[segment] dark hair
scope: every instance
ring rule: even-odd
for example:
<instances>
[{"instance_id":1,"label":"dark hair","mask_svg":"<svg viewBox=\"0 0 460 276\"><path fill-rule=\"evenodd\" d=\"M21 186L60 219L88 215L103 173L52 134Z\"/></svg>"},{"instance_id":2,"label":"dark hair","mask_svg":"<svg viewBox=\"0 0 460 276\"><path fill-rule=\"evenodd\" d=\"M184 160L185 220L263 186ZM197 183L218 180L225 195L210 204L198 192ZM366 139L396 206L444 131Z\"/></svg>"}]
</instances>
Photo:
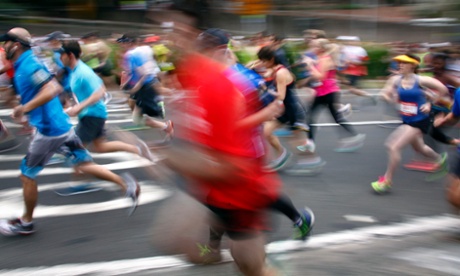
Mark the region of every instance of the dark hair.
<instances>
[{"instance_id":1,"label":"dark hair","mask_svg":"<svg viewBox=\"0 0 460 276\"><path fill-rule=\"evenodd\" d=\"M406 53L405 55L419 62L419 63L421 62L421 58L420 57L415 55L411 53ZM418 72L419 65L416 65L414 69L414 73L417 74Z\"/></svg>"},{"instance_id":2,"label":"dark hair","mask_svg":"<svg viewBox=\"0 0 460 276\"><path fill-rule=\"evenodd\" d=\"M281 41L285 40L286 37L284 35L276 34L273 38L274 42L283 42Z\"/></svg>"},{"instance_id":3,"label":"dark hair","mask_svg":"<svg viewBox=\"0 0 460 276\"><path fill-rule=\"evenodd\" d=\"M444 53L434 53L432 59L439 59L445 61L450 57L446 54Z\"/></svg>"},{"instance_id":4,"label":"dark hair","mask_svg":"<svg viewBox=\"0 0 460 276\"><path fill-rule=\"evenodd\" d=\"M64 41L62 42L61 53L72 54L76 57L75 58L79 59L81 54L81 49L80 45L77 40L67 40L69 41Z\"/></svg>"},{"instance_id":5,"label":"dark hair","mask_svg":"<svg viewBox=\"0 0 460 276\"><path fill-rule=\"evenodd\" d=\"M261 60L273 60L275 63L275 65L281 64L280 63L278 59L275 54L275 50L271 49L273 48L269 46L264 46L266 47L262 47L257 54L257 57Z\"/></svg>"}]
</instances>

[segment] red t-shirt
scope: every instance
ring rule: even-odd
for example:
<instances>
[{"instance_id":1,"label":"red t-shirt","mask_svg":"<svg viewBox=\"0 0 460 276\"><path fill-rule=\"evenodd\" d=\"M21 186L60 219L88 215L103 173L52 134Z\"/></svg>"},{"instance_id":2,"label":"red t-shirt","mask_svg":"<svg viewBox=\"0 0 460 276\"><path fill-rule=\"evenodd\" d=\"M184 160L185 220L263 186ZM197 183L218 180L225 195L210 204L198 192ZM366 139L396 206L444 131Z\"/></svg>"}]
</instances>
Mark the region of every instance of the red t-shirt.
<instances>
[{"instance_id":1,"label":"red t-shirt","mask_svg":"<svg viewBox=\"0 0 460 276\"><path fill-rule=\"evenodd\" d=\"M192 54L183 58L176 67L178 79L184 88L192 93L194 107L189 109L189 116L195 118L196 123L189 126L188 138L199 144L228 156L228 161L238 168L237 172L227 179L222 179L213 182L198 180L206 194L205 203L221 208L232 209L243 209L252 210L266 207L278 194L280 183L277 174L268 174L263 171L263 159L254 157L253 151L248 147L248 141L252 136L251 131L243 131L237 128L237 122L246 116L246 101L244 96L225 75L224 71L226 67L204 56L197 54Z\"/></svg>"}]
</instances>

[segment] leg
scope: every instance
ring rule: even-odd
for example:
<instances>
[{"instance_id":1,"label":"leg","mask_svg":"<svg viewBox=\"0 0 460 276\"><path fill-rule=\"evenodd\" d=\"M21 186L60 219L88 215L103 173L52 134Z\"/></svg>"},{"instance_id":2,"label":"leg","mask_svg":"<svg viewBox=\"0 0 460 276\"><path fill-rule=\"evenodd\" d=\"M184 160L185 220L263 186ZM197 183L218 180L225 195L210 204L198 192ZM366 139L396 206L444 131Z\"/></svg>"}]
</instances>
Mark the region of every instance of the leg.
<instances>
[{"instance_id":1,"label":"leg","mask_svg":"<svg viewBox=\"0 0 460 276\"><path fill-rule=\"evenodd\" d=\"M128 187L127 186L122 177L119 176L102 166L94 163L92 162L86 162L84 163L80 163L76 166L75 170L82 172L82 173L91 175L99 179L106 180L112 182L116 184L121 188L123 192L126 192Z\"/></svg>"},{"instance_id":2,"label":"leg","mask_svg":"<svg viewBox=\"0 0 460 276\"><path fill-rule=\"evenodd\" d=\"M33 218L33 213L37 203L38 197L38 190L36 181L26 176L21 174L20 178L22 183L23 189L23 195L25 206L25 211L21 219L25 222L31 222Z\"/></svg>"},{"instance_id":3,"label":"leg","mask_svg":"<svg viewBox=\"0 0 460 276\"><path fill-rule=\"evenodd\" d=\"M243 275L250 276L264 276L268 275L268 268L265 263L265 239L261 233L254 233L251 238L239 240L232 240L230 246L230 251L233 258L237 266Z\"/></svg>"},{"instance_id":4,"label":"leg","mask_svg":"<svg viewBox=\"0 0 460 276\"><path fill-rule=\"evenodd\" d=\"M92 143L94 150L99 153L115 152L120 151L131 152L129 153L139 154L139 149L137 146L121 142L122 141L108 141L103 137L95 139Z\"/></svg>"},{"instance_id":5,"label":"leg","mask_svg":"<svg viewBox=\"0 0 460 276\"><path fill-rule=\"evenodd\" d=\"M320 105L322 105L324 100L323 96L318 96L320 97L315 97L312 104L311 104L308 116L308 123L310 131L309 130L308 138L312 140L314 140L314 135L316 131L316 127L312 125L316 122L316 116L319 110Z\"/></svg>"},{"instance_id":6,"label":"leg","mask_svg":"<svg viewBox=\"0 0 460 276\"><path fill-rule=\"evenodd\" d=\"M266 122L263 127L264 131L264 135L267 140L271 146L272 146L275 151L276 157L280 156L283 152L284 149L280 141L273 133L280 125L279 121L273 120L272 121Z\"/></svg>"},{"instance_id":7,"label":"leg","mask_svg":"<svg viewBox=\"0 0 460 276\"><path fill-rule=\"evenodd\" d=\"M401 125L391 134L386 143L386 145L389 157L387 168L384 176L387 180L391 182L394 172L396 168L400 162L401 158L401 151L406 145L411 144L419 138L423 143L423 138L421 130L417 128L412 127L408 125Z\"/></svg>"},{"instance_id":8,"label":"leg","mask_svg":"<svg viewBox=\"0 0 460 276\"><path fill-rule=\"evenodd\" d=\"M353 127L351 125L345 124L347 121L337 110L336 106L337 108L338 101L337 99L339 95L336 91L325 96L324 95L326 103L331 114L336 123L338 124L344 129L352 136L354 136L357 134Z\"/></svg>"}]
</instances>

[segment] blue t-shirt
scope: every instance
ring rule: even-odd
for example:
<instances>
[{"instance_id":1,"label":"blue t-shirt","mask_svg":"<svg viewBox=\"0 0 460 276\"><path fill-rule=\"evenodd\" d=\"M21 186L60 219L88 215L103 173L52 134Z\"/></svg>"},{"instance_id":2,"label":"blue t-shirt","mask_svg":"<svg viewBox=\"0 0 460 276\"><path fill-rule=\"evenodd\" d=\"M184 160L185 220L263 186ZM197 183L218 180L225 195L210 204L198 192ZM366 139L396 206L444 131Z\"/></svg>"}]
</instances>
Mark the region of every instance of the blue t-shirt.
<instances>
[{"instance_id":1,"label":"blue t-shirt","mask_svg":"<svg viewBox=\"0 0 460 276\"><path fill-rule=\"evenodd\" d=\"M33 53L31 49L22 54L14 64L15 73L14 82L16 90L21 97L21 104L23 105L32 100L40 91L43 86L50 81L53 77L46 68ZM29 117L29 122L32 126L36 127L38 132L46 136L59 136L69 131L72 126L70 122L69 117L64 111L58 97L54 97L53 99L43 105L36 108L28 113Z\"/></svg>"},{"instance_id":2,"label":"blue t-shirt","mask_svg":"<svg viewBox=\"0 0 460 276\"><path fill-rule=\"evenodd\" d=\"M70 86L71 90L77 98L78 102L83 102L88 98L95 92L101 88L103 84L103 82L90 67L80 60L79 60L77 64L74 69L70 73ZM90 106L89 106L84 109L79 113L78 117L81 118L88 116L96 117L106 119L107 117L107 109L101 98L101 100Z\"/></svg>"},{"instance_id":3,"label":"blue t-shirt","mask_svg":"<svg viewBox=\"0 0 460 276\"><path fill-rule=\"evenodd\" d=\"M148 83L153 81L155 76L154 69L154 63L153 56L150 56L146 53L136 48L129 51L125 54L125 58L124 63L127 71L130 76L129 86L131 88L139 81L142 76L141 71L145 71L148 75L144 81L144 84Z\"/></svg>"}]
</instances>

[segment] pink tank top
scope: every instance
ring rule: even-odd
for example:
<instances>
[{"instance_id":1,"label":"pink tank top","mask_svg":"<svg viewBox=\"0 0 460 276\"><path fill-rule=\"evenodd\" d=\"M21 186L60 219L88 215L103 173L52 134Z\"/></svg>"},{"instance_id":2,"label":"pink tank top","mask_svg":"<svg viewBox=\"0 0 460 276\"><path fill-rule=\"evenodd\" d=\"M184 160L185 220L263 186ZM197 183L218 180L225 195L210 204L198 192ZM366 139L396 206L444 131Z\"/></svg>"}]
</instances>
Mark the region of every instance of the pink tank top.
<instances>
[{"instance_id":1,"label":"pink tank top","mask_svg":"<svg viewBox=\"0 0 460 276\"><path fill-rule=\"evenodd\" d=\"M332 70L327 71L325 79L322 80L322 85L315 87L316 92L316 96L323 96L331 93L338 92L340 89L337 83L336 76L336 70L334 69ZM318 65L317 70L321 70Z\"/></svg>"}]
</instances>

